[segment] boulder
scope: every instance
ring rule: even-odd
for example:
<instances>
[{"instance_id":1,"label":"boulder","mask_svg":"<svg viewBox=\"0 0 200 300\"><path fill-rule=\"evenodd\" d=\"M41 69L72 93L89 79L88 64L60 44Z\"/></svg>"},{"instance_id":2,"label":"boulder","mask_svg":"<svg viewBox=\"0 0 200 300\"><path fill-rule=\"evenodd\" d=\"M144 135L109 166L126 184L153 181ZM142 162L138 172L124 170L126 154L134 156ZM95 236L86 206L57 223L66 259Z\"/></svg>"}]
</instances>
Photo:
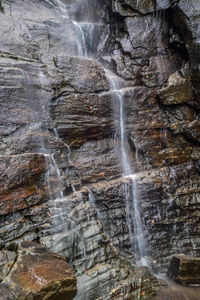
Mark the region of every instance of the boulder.
<instances>
[{"instance_id":1,"label":"boulder","mask_svg":"<svg viewBox=\"0 0 200 300\"><path fill-rule=\"evenodd\" d=\"M67 263L64 258L52 252L42 245L36 243L34 242L26 241L19 244L17 248L17 256L8 275L4 279L0 286L0 290L4 291L7 284L11 289L10 295L11 294L15 293L15 297L11 299L30 300L50 300L73 299L76 294L76 278L73 270Z\"/></svg>"},{"instance_id":2,"label":"boulder","mask_svg":"<svg viewBox=\"0 0 200 300\"><path fill-rule=\"evenodd\" d=\"M168 276L175 281L181 283L181 284L186 285L200 284L200 258L198 257L195 258L187 255L175 255L174 257L173 255L168 271Z\"/></svg>"}]
</instances>

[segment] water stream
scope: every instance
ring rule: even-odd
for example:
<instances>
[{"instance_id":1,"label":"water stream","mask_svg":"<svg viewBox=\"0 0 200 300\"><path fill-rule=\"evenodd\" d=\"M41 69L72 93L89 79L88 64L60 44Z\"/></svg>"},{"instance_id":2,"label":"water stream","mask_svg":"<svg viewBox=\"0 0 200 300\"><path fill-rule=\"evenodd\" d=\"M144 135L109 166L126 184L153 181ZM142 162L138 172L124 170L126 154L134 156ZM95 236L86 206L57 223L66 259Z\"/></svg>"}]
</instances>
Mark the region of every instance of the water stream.
<instances>
[{"instance_id":1,"label":"water stream","mask_svg":"<svg viewBox=\"0 0 200 300\"><path fill-rule=\"evenodd\" d=\"M60 201L64 198L65 185L63 181L61 172L57 162L56 162L54 150L50 149L46 144L45 139L45 135L49 135L48 134L47 122L43 120L44 113L42 104L33 86L33 79L38 88L41 91L45 86L46 78L42 71L38 72L34 72L28 69L22 71L22 76L25 93L25 96L27 104L27 118L31 122L26 124L29 133L31 141L33 140L34 146L31 151L44 155L46 163L46 173L45 177L47 185L49 202L49 209L52 220L54 227L58 229L58 226L64 227L62 226L67 222L63 217L63 209L60 205ZM68 160L70 159L70 150L69 146L62 141L63 146L67 148ZM56 129L54 131L55 138L58 139L58 133ZM35 101L32 101L33 97ZM62 233L62 228L60 230ZM55 244L56 247L56 241Z\"/></svg>"},{"instance_id":2,"label":"water stream","mask_svg":"<svg viewBox=\"0 0 200 300\"><path fill-rule=\"evenodd\" d=\"M66 36L66 40L69 40L69 48L71 49L69 55L83 57L93 57L94 52L95 52L102 32L105 26L102 22L102 16L97 16L96 14L95 7L97 11L100 6L100 2L98 3L97 8L95 6L93 8L93 3L88 0L74 1L76 2L68 4L64 1L58 0L45 0L49 5L53 6L55 12L59 14L67 23L66 24L69 28L68 36Z\"/></svg>"},{"instance_id":3,"label":"water stream","mask_svg":"<svg viewBox=\"0 0 200 300\"><path fill-rule=\"evenodd\" d=\"M161 84L166 81L164 72L166 55L162 47L162 39L159 35L151 41L156 50L145 58L146 48L141 49L141 59L133 57L129 49L132 36L137 41L138 33L134 31L134 22L130 24L111 7L105 23L98 17L92 2L97 2L102 0L43 0L47 9L37 22L31 21L28 27L25 20L21 21L22 41L31 40L29 54L36 58L31 59L2 53L3 64L9 64L12 74L16 73L20 81L20 88L18 93L22 93L22 104L15 107L15 98L9 109L17 115L22 106L24 114L18 129L18 119L12 121L16 127L12 134L6 133L5 141L10 138L8 150L15 154L27 153L27 165L29 157L38 158L30 172L30 194L27 186L28 209L17 213L27 227L21 228L21 221L17 223L18 215L13 222L22 239L34 239L66 258L73 267L78 279L78 295L76 299L100 299L115 298L114 288L121 284L127 294L121 293L121 298L126 299L137 289L136 279L141 282L141 289L136 291L138 300L143 296L142 284L146 281L151 289L151 277L140 277L139 270L146 276L146 272L153 264L159 269L161 265L167 266L170 254L181 253L182 249L193 249L193 257L198 251L198 244L191 234L193 230L189 215L183 218L186 222L182 225L182 212L178 197L181 192L184 207L195 206L197 200L187 196L184 184L189 177L175 165L174 174L167 174L179 153L179 145L185 144L188 152L196 158L196 147L192 153L184 136L178 135L177 144L168 145L174 136L170 126L170 107L166 114L158 106L156 95L158 90L142 83L143 77L154 83L154 77L145 74L156 74ZM153 33L161 17L151 14L134 17L136 21L144 17L144 23L140 26L147 38L149 29ZM150 159L149 176L137 174L142 166L146 171L145 155ZM170 186L171 178L178 183L183 173L178 193ZM169 127L158 136L159 131L169 120ZM146 237L151 248L156 250L151 259ZM118 74L126 75L127 81L113 73L117 69ZM159 151L154 170L154 154ZM94 16L82 14L83 9ZM142 79L133 79L141 73ZM13 142L18 138L16 150ZM102 36L102 30L110 30ZM15 64L23 71L19 73ZM154 112L157 120L152 120ZM35 182L38 183L35 195ZM38 56L34 55L36 46ZM162 243L166 236L166 244ZM162 164L163 156L166 161ZM15 60L12 66L11 59ZM139 146L143 147L144 154ZM180 240L177 244L177 235ZM38 166L40 159L42 164ZM83 3L87 4L85 9Z\"/></svg>"},{"instance_id":4,"label":"water stream","mask_svg":"<svg viewBox=\"0 0 200 300\"><path fill-rule=\"evenodd\" d=\"M130 178L131 182L131 190L130 192L128 186L126 186L126 194L125 198L126 202L126 217L128 226L132 250L136 253L136 262L138 266L147 266L148 264L146 260L147 253L147 249L145 239L141 214L141 211L137 189L136 175L134 173L131 163L130 150L126 132L125 119L126 121L125 106L125 99L124 94L127 89L120 89L120 83L117 77L110 72L106 70L106 75L109 80L110 84L110 88L113 94L113 98L115 114L117 118L116 126L117 136L119 135L120 149L120 157L122 169L122 176Z\"/></svg>"},{"instance_id":5,"label":"water stream","mask_svg":"<svg viewBox=\"0 0 200 300\"><path fill-rule=\"evenodd\" d=\"M86 57L88 56L87 53L86 43L84 34L83 30L81 26L78 22L74 21L72 21L73 24L76 32L77 40L81 42L77 42L78 50L78 56Z\"/></svg>"},{"instance_id":6,"label":"water stream","mask_svg":"<svg viewBox=\"0 0 200 300\"><path fill-rule=\"evenodd\" d=\"M131 159L129 145L126 133L126 125L125 102L124 104L125 99L124 94L126 89L120 89L120 79L109 71L105 70L108 79L110 83L110 89L113 95L113 100L115 109L113 113L116 117L115 124L116 122L116 135L119 139L120 147L119 156L121 161L122 173L122 177L129 177L131 182L131 188L130 184L125 187L126 193L125 199L126 205L126 216L129 232L132 250L136 253L136 260L138 265L148 265L145 258L147 254L143 227L137 188L136 178L134 174L134 171L131 165ZM95 37L95 26L102 26L102 23L93 23L88 20L87 16L79 21L74 17L75 13L71 13L71 5L66 5L60 1L51 1L47 0L55 5L55 9L65 18L70 20L72 22L75 33L73 37L77 45L77 51L76 55L83 57L88 57L89 52L91 56L95 56L92 42ZM90 189L88 193L91 205L95 208L100 219L102 217L96 206L94 196ZM56 128L55 127L54 131L57 138L59 138ZM60 181L60 173L57 171L57 175ZM54 167L57 163L52 159ZM62 191L59 197L63 197ZM74 193L76 191L73 186ZM88 0L86 4L89 5Z\"/></svg>"}]
</instances>

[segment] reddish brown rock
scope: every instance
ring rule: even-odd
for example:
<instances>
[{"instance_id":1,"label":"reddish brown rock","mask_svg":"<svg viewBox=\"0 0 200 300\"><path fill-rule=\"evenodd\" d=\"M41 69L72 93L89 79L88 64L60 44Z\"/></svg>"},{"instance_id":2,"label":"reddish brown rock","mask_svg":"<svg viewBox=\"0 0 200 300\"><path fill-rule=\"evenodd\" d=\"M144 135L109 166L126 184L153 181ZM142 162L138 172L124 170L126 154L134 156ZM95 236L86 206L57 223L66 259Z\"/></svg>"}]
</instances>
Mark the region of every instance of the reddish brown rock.
<instances>
[{"instance_id":1,"label":"reddish brown rock","mask_svg":"<svg viewBox=\"0 0 200 300\"><path fill-rule=\"evenodd\" d=\"M34 242L27 241L20 244L17 251L17 258L8 276L4 279L3 283L13 287L16 292L18 299L36 300L50 300L72 299L76 294L76 278L73 270L67 263L64 258L50 251L45 247Z\"/></svg>"},{"instance_id":2,"label":"reddish brown rock","mask_svg":"<svg viewBox=\"0 0 200 300\"><path fill-rule=\"evenodd\" d=\"M105 65L127 81L119 84L123 98L124 125L130 147L130 158L134 171L149 171L137 178L139 201L147 246L154 265L163 273L171 256L180 251L200 257L200 205L199 201L200 173L199 98L200 93L199 56L200 27L199 22L199 0L193 1L193 5L188 5L188 1L150 0L137 1L129 0L24 1L18 0L12 1L0 0L4 13L1 13L0 86L0 152L5 158L5 162L0 164L2 171L12 165L8 178L1 172L2 208L0 222L0 244L4 247L23 239L42 240L49 248L57 250L72 261L79 275L78 299L106 299L111 290L127 279L127 273L114 262L106 269L112 255L108 243L117 247L125 257L131 255L130 264L134 255L127 224L126 206L133 207L132 179L122 184L120 162L121 154L119 125L120 113L113 114L113 106L117 101L119 91L110 93L103 69L90 59L69 56L76 55L82 43L81 28L90 54ZM43 172L30 170L30 174L34 173L36 184L29 180L28 174L20 158L15 165L8 157L12 154L36 152L41 150L41 143L45 152L53 155L55 162L49 161L49 183L52 199L56 199L61 190L66 197L55 202L43 203ZM12 265L14 254L10 252L4 274L8 274ZM188 61L191 71L186 78L181 70ZM64 17L63 3L70 2L66 9L71 12ZM103 26L103 34L100 39L95 27ZM97 20L99 15L103 17L101 26ZM93 192L94 197L88 194L87 187ZM16 172L16 166L23 169ZM0 298L5 294L1 289ZM16 210L15 214L7 214ZM80 191L72 194L75 189ZM80 27L74 21L80 22ZM91 20L92 13L95 18Z\"/></svg>"},{"instance_id":3,"label":"reddish brown rock","mask_svg":"<svg viewBox=\"0 0 200 300\"><path fill-rule=\"evenodd\" d=\"M45 200L46 194L44 184L44 176L46 171L46 167L45 156L38 154L24 154L22 155L14 155L6 157L2 156L0 158L0 175L1 179L0 186L0 215L2 215L17 211L31 206L41 202Z\"/></svg>"}]
</instances>

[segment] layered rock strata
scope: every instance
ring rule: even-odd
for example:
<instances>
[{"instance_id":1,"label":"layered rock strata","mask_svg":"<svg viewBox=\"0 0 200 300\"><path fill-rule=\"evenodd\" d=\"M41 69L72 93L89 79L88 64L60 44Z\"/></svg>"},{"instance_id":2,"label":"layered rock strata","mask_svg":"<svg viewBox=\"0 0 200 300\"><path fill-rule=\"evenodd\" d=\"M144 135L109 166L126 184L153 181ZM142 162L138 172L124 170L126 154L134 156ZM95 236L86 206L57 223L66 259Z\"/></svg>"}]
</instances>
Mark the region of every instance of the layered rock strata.
<instances>
[{"instance_id":1,"label":"layered rock strata","mask_svg":"<svg viewBox=\"0 0 200 300\"><path fill-rule=\"evenodd\" d=\"M175 281L180 283L184 285L198 285L200 281L200 274L199 261L200 259L198 257L194 258L186 255L176 255L178 256L173 256L168 270L168 276Z\"/></svg>"},{"instance_id":2,"label":"layered rock strata","mask_svg":"<svg viewBox=\"0 0 200 300\"><path fill-rule=\"evenodd\" d=\"M151 298L160 284L145 268L140 272L134 270L135 254L131 246L126 216L126 201L132 202L131 189L132 183L131 178L123 178L119 153L120 142L116 132L115 98L116 92L111 90L103 67L110 69L119 76L123 91L124 118L128 142L130 147L130 163L137 174L136 179L145 237L148 247L148 259L152 269L163 272L167 270L172 255L178 252L200 257L199 222L200 179L199 92L199 11L199 1L127 1L116 0L94 1L75 1L39 0L23 1L1 0L0 11L1 18L0 51L0 177L0 233L1 255L8 257L8 262L1 271L1 279L8 273L16 254L11 251L13 243L20 243L27 240L40 242L59 254L63 255L76 271L78 292L75 299L122 299L127 296ZM82 55L91 54L90 58L77 56L83 44L83 35L86 45Z\"/></svg>"}]
</instances>

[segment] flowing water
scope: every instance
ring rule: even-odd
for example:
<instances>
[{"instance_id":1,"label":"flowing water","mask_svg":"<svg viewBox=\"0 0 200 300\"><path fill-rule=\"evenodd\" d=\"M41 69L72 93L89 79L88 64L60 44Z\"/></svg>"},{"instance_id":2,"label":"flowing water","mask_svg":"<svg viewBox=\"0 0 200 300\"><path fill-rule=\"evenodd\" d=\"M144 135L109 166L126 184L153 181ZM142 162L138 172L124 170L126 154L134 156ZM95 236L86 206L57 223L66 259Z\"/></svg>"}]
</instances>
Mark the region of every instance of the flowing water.
<instances>
[{"instance_id":1,"label":"flowing water","mask_svg":"<svg viewBox=\"0 0 200 300\"><path fill-rule=\"evenodd\" d=\"M147 249L145 240L139 200L137 188L136 176L133 169L131 165L131 161L130 150L126 132L126 127L125 122L126 118L125 107L125 99L124 94L127 89L120 89L120 83L116 76L106 70L106 74L109 80L110 84L110 88L113 94L113 100L115 109L115 115L117 118L116 122L116 126L117 136L119 136L120 148L120 155L122 170L122 177L129 177L131 181L131 185L130 196L128 192L128 188L126 185L126 217L128 226L132 250L136 253L136 262L138 266L147 266L148 264L145 257L147 256Z\"/></svg>"},{"instance_id":2,"label":"flowing water","mask_svg":"<svg viewBox=\"0 0 200 300\"><path fill-rule=\"evenodd\" d=\"M64 1L57 0L45 0L49 5L53 6L54 10L66 21L66 25L68 28L68 33L66 37L66 41L68 41L68 45L70 49L69 54L73 56L88 57L92 57L95 53L100 38L105 26L102 22L102 16L100 12L102 13L102 8L103 2L100 0L94 2L90 0Z\"/></svg>"},{"instance_id":3,"label":"flowing water","mask_svg":"<svg viewBox=\"0 0 200 300\"><path fill-rule=\"evenodd\" d=\"M81 26L78 22L74 21L72 21L72 22L74 26L77 38L78 54L78 56L86 57L88 56L87 53L86 43L85 38L82 27Z\"/></svg>"},{"instance_id":4,"label":"flowing water","mask_svg":"<svg viewBox=\"0 0 200 300\"><path fill-rule=\"evenodd\" d=\"M116 135L119 139L120 147L119 156L121 161L122 171L122 177L129 177L131 184L131 186L126 185L126 194L125 198L126 202L126 215L132 249L136 254L136 258L138 265L147 265L145 257L147 254L142 221L138 194L137 189L136 176L134 175L134 171L131 165L131 158L129 145L126 133L126 128L125 99L124 94L127 89L120 89L120 80L115 75L108 71L105 72L110 83L110 88L112 92L114 105L115 109L114 114L116 117L115 124L116 122ZM83 57L95 56L93 42L95 39L95 35L99 29L103 29L102 20L96 18L95 23L92 14L88 17L88 15L84 14L84 7L80 0L73 5L68 5L63 2L56 0L52 1L48 0L60 14L64 18L69 20L73 26L73 31L74 33L73 38L77 45L77 52L72 54ZM95 208L100 219L103 218L96 205L94 196L91 190L89 190L89 198L91 205ZM92 10L91 2L88 0L84 0L84 4L90 8L88 11ZM61 182L61 175L57 170L57 176ZM54 131L57 138L59 138L56 128ZM59 199L63 197L63 193L61 192L58 198ZM52 159L54 168L56 166L56 162ZM77 18L79 9L81 12ZM93 15L95 15L95 11L93 11ZM76 191L73 186L74 193Z\"/></svg>"},{"instance_id":5,"label":"flowing water","mask_svg":"<svg viewBox=\"0 0 200 300\"><path fill-rule=\"evenodd\" d=\"M145 240L144 225L142 219L142 214L137 184L137 175L132 165L132 157L126 130L126 95L127 88L121 88L121 80L109 71L105 70L106 75L110 83L110 92L112 95L114 111L116 135L115 134L116 143L119 147L118 152L121 164L122 175L129 183L125 183L125 193L126 219L129 231L130 239L132 250L136 255L136 262L138 266L149 266L146 258L148 255L148 248ZM65 204L64 190L65 188L60 170L53 153L46 149L41 139L40 152L45 155L48 167L48 171L46 175L49 191L49 197L52 204L50 212L54 220L54 226L58 233L53 242L53 250L59 253L60 244L66 232L66 227L73 232L72 238L79 240L80 247L86 263L87 255L84 237L81 236L80 231L77 227L72 218L63 213L63 204ZM58 0L46 0L49 4L54 6L55 10L72 25L73 39L76 45L76 51L71 55L85 57L95 57L95 48L94 44L95 38L98 38L104 27L102 20L93 22L84 15L83 19L77 17L77 13L78 3L75 10L75 4L68 5ZM33 113L30 127L41 128L40 117L40 110L37 106L32 107L34 100L30 104L30 109ZM88 188L88 199L91 205L96 209L98 217L103 222L104 215L99 210L92 190ZM25 72L23 75L26 86L26 90L31 94L31 87L29 75ZM68 159L70 162L71 151L70 147L62 141L68 152ZM162 61L157 63L159 74L162 70ZM54 128L55 139L59 139L58 131ZM135 163L139 166L138 159L138 152L136 151ZM82 1L90 6L89 12L91 9L91 1ZM75 187L72 185L73 194L77 192ZM176 299L188 299L183 297ZM180 297L181 297L181 291L179 291ZM176 233L176 228L173 229ZM29 94L26 96L29 98Z\"/></svg>"}]
</instances>

